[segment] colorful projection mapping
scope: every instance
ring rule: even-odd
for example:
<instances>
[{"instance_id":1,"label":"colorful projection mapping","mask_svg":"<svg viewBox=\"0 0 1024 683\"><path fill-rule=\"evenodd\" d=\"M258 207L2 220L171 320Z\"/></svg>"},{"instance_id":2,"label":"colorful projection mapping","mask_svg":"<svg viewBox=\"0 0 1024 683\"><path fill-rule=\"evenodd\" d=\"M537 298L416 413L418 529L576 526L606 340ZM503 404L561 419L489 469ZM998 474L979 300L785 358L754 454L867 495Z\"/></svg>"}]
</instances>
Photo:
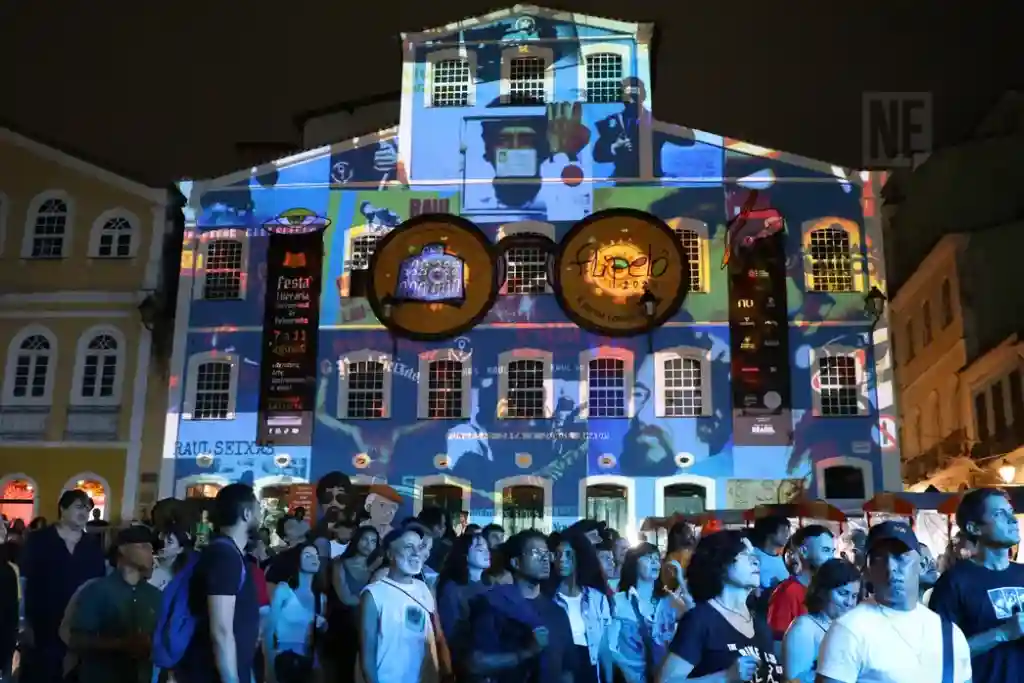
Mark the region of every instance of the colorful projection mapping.
<instances>
[{"instance_id":1,"label":"colorful projection mapping","mask_svg":"<svg viewBox=\"0 0 1024 683\"><path fill-rule=\"evenodd\" d=\"M183 247L177 371L161 492L178 495L197 482L253 481L258 489L344 471L356 485L386 482L401 493L409 514L426 502L440 503L475 520L557 525L589 512L625 529L651 514L747 507L801 495L857 500L900 485L886 321L865 314L865 297L874 286L884 292L876 178L653 119L646 26L533 8L529 15L509 10L408 37L406 55L416 55L404 87L400 126L212 181L182 183L190 225Z\"/></svg>"}]
</instances>

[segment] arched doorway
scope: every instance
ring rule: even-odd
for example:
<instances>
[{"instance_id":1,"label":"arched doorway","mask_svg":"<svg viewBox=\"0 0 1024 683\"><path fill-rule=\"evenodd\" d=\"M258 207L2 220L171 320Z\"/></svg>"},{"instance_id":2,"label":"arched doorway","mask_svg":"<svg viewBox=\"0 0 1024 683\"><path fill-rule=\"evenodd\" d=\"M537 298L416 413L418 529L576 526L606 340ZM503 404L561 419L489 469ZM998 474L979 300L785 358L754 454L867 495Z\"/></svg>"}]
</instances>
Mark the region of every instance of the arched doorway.
<instances>
[{"instance_id":1,"label":"arched doorway","mask_svg":"<svg viewBox=\"0 0 1024 683\"><path fill-rule=\"evenodd\" d=\"M105 481L93 474L80 474L73 478L65 485L64 490L76 489L85 492L93 502L93 510L92 517L104 520L108 519L108 487Z\"/></svg>"},{"instance_id":2,"label":"arched doorway","mask_svg":"<svg viewBox=\"0 0 1024 683\"><path fill-rule=\"evenodd\" d=\"M27 477L20 475L13 475L0 484L0 512L11 524L18 518L27 526L35 516L37 491L34 482Z\"/></svg>"},{"instance_id":3,"label":"arched doorway","mask_svg":"<svg viewBox=\"0 0 1024 683\"><path fill-rule=\"evenodd\" d=\"M217 493L221 490L222 486L216 483L196 483L187 487L185 491L185 499L212 499L216 497Z\"/></svg>"},{"instance_id":4,"label":"arched doorway","mask_svg":"<svg viewBox=\"0 0 1024 683\"><path fill-rule=\"evenodd\" d=\"M585 518L605 523L609 529L613 529L628 537L632 532L628 525L629 507L628 491L625 486L608 483L601 483L587 486L585 496Z\"/></svg>"},{"instance_id":5,"label":"arched doorway","mask_svg":"<svg viewBox=\"0 0 1024 683\"><path fill-rule=\"evenodd\" d=\"M511 535L526 529L541 529L544 521L545 495L544 489L537 485L524 484L504 487L501 492L502 500L500 524L504 527L507 534Z\"/></svg>"},{"instance_id":6,"label":"arched doorway","mask_svg":"<svg viewBox=\"0 0 1024 683\"><path fill-rule=\"evenodd\" d=\"M435 484L426 486L422 490L422 508L435 507L439 508L445 512L452 527L457 527L460 523L463 511L463 488L453 484Z\"/></svg>"},{"instance_id":7,"label":"arched doorway","mask_svg":"<svg viewBox=\"0 0 1024 683\"><path fill-rule=\"evenodd\" d=\"M689 483L670 484L664 488L664 516L671 516L676 514L695 515L705 512L706 508L706 488L700 485Z\"/></svg>"}]
</instances>

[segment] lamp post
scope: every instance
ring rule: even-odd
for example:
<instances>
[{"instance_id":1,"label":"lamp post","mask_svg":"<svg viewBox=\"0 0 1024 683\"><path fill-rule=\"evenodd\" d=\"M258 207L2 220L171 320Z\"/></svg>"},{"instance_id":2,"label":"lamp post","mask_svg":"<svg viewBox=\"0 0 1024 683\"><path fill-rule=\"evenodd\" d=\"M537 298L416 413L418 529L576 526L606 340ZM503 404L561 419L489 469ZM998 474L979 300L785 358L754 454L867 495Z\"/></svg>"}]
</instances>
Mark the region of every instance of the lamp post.
<instances>
[{"instance_id":1,"label":"lamp post","mask_svg":"<svg viewBox=\"0 0 1024 683\"><path fill-rule=\"evenodd\" d=\"M872 321L872 331L874 331L884 312L887 301L886 296L879 290L877 286L872 286L870 290L866 295L864 301L864 308L865 312Z\"/></svg>"},{"instance_id":2,"label":"lamp post","mask_svg":"<svg viewBox=\"0 0 1024 683\"><path fill-rule=\"evenodd\" d=\"M384 321L390 321L393 315L397 302L391 295L386 294L380 301L381 307L381 311ZM392 356L391 360L393 364L397 360L398 350L398 341L388 326L388 333L391 338L392 344Z\"/></svg>"},{"instance_id":3,"label":"lamp post","mask_svg":"<svg viewBox=\"0 0 1024 683\"><path fill-rule=\"evenodd\" d=\"M648 322L653 321L659 300L650 290L645 284L644 290L638 302L644 315ZM653 337L653 328L650 328L647 333L648 339L648 352L653 354L654 350Z\"/></svg>"},{"instance_id":4,"label":"lamp post","mask_svg":"<svg viewBox=\"0 0 1024 683\"><path fill-rule=\"evenodd\" d=\"M141 322L145 329L152 332L159 318L161 306L158 296L155 292L149 292L146 296L138 305L138 310Z\"/></svg>"}]
</instances>

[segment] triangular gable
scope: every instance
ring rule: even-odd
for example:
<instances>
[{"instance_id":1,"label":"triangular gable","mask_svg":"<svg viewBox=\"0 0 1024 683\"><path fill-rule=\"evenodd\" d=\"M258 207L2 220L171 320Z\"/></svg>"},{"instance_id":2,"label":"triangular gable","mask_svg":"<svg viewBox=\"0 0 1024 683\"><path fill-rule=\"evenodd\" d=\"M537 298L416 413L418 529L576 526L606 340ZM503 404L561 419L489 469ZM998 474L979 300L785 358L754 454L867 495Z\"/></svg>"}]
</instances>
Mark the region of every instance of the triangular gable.
<instances>
[{"instance_id":1,"label":"triangular gable","mask_svg":"<svg viewBox=\"0 0 1024 683\"><path fill-rule=\"evenodd\" d=\"M740 140L714 134L678 125L655 120L652 129L661 133L686 139L692 139L697 142L721 147L725 151L782 163L833 177L840 182L847 182L859 186L864 185L859 172L826 162L805 157L760 146Z\"/></svg>"},{"instance_id":2,"label":"triangular gable","mask_svg":"<svg viewBox=\"0 0 1024 683\"><path fill-rule=\"evenodd\" d=\"M0 127L0 140L21 148L40 158L57 164L67 169L95 179L105 184L149 201L164 205L169 197L165 190L150 187L83 160L72 155L6 128Z\"/></svg>"},{"instance_id":3,"label":"triangular gable","mask_svg":"<svg viewBox=\"0 0 1024 683\"><path fill-rule=\"evenodd\" d=\"M653 24L630 22L525 4L518 4L512 7L492 12L481 16L465 18L436 28L401 34L403 41L407 44L441 39L469 29L483 26L519 15L527 15L555 22L562 22L627 35L635 35L643 39L649 38L653 30Z\"/></svg>"}]
</instances>

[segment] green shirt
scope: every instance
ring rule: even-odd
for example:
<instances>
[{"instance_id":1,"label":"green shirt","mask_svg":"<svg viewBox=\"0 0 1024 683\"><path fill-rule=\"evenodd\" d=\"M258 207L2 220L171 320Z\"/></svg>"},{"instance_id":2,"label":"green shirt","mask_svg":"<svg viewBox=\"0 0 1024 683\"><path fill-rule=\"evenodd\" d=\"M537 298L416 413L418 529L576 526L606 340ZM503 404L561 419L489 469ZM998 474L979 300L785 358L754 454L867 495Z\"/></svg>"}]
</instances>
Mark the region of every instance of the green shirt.
<instances>
[{"instance_id":1,"label":"green shirt","mask_svg":"<svg viewBox=\"0 0 1024 683\"><path fill-rule=\"evenodd\" d=\"M162 592L144 580L133 586L126 582L118 571L96 581L82 589L70 629L73 636L98 637L108 639L124 638L139 634L151 639L155 628L162 601ZM143 660L132 659L130 655L122 652L87 650L79 652L79 680L83 683L149 683L152 675L152 664L149 657Z\"/></svg>"}]
</instances>

